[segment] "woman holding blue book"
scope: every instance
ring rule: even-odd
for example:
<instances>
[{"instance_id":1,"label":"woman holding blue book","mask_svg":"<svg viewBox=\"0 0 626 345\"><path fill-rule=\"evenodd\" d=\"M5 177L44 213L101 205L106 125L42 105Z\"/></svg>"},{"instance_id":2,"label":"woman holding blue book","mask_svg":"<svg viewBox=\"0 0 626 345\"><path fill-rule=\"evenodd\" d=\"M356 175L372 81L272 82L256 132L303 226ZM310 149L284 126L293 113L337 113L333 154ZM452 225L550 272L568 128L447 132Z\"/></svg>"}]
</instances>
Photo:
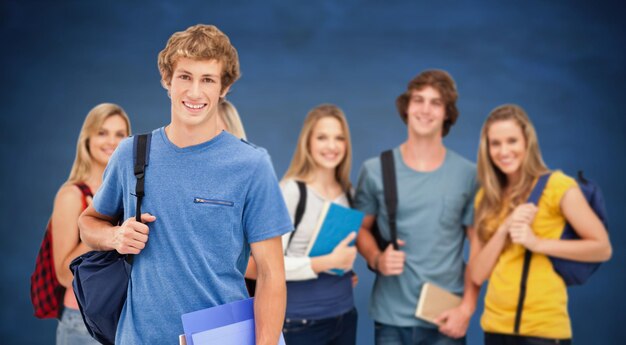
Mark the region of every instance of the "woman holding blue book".
<instances>
[{"instance_id":1,"label":"woman holding blue book","mask_svg":"<svg viewBox=\"0 0 626 345\"><path fill-rule=\"evenodd\" d=\"M283 331L287 345L302 344L356 344L357 313L353 302L353 282L356 278L351 270L356 256L356 249L352 244L356 235L353 231L339 243L330 254L313 257L305 255L325 203L331 202L347 207L351 205L351 184L349 177L351 166L351 146L348 125L343 111L335 105L323 104L312 109L305 119L292 161L281 183L284 198L295 225L295 231L283 236L287 285L287 303L286 318ZM332 273L331 270L346 272L340 275Z\"/></svg>"}]
</instances>

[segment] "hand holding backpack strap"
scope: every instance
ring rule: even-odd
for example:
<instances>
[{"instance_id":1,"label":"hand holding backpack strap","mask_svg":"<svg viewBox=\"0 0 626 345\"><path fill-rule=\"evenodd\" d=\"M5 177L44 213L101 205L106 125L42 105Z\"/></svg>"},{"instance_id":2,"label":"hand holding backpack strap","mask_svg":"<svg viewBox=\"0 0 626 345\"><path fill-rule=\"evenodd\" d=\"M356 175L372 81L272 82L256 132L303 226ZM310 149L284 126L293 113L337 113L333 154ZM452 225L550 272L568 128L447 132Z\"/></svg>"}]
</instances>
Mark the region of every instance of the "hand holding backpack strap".
<instances>
[{"instance_id":1,"label":"hand holding backpack strap","mask_svg":"<svg viewBox=\"0 0 626 345\"><path fill-rule=\"evenodd\" d=\"M395 170L395 162L392 150L387 150L380 154L384 198L386 210L387 210L390 235L390 239L388 242L381 234L376 219L371 227L371 232L380 251L384 251L391 242L396 251L399 247L397 241L397 227L396 223L398 199L397 190L397 184ZM374 268L368 265L369 269L374 272L378 272Z\"/></svg>"},{"instance_id":2,"label":"hand holding backpack strap","mask_svg":"<svg viewBox=\"0 0 626 345\"><path fill-rule=\"evenodd\" d=\"M148 164L149 150L150 149L151 133L141 134L134 137L134 174L136 178L135 192L136 200L136 212L135 219L137 222L141 222L141 205L143 198L145 195L144 183L145 179L145 168ZM126 260L131 265L133 260L133 255L127 253Z\"/></svg>"},{"instance_id":3,"label":"hand holding backpack strap","mask_svg":"<svg viewBox=\"0 0 626 345\"><path fill-rule=\"evenodd\" d=\"M148 162L148 158L149 142L151 138L151 133L146 134L142 134L135 137L134 145L135 151L134 174L136 178L135 197L136 195L136 215L135 217L136 221L141 222L141 204L142 200L145 195L144 187L145 173L145 168Z\"/></svg>"}]
</instances>

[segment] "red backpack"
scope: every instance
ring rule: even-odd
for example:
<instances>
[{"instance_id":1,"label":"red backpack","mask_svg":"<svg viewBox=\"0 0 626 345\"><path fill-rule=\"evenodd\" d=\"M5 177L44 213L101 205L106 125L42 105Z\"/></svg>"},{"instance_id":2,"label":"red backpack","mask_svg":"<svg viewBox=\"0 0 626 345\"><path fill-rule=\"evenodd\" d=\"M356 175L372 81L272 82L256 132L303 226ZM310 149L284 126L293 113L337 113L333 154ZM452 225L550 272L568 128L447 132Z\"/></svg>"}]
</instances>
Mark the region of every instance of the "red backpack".
<instances>
[{"instance_id":1,"label":"red backpack","mask_svg":"<svg viewBox=\"0 0 626 345\"><path fill-rule=\"evenodd\" d=\"M59 318L63 307L63 300L66 289L58 281L53 260L52 245L52 232L51 221L49 221L46 228L45 234L36 259L35 269L31 276L31 300L34 310L34 315L38 318ZM77 183L76 185L81 191L83 195L83 211L87 206L87 197L92 197L91 191L87 185L83 183Z\"/></svg>"}]
</instances>

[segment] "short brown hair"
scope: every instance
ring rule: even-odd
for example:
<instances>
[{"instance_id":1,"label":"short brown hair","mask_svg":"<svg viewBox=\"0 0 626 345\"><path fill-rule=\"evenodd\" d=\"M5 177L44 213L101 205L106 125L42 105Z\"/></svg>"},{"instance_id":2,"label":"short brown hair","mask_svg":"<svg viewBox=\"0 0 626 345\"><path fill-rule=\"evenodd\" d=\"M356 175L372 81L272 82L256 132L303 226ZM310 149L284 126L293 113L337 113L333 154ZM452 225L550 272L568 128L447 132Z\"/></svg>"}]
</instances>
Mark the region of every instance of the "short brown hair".
<instances>
[{"instance_id":1,"label":"short brown hair","mask_svg":"<svg viewBox=\"0 0 626 345\"><path fill-rule=\"evenodd\" d=\"M238 55L237 51L231 43L228 37L215 26L198 24L190 27L183 31L174 33L167 42L166 47L158 54L158 65L161 75L162 81L170 85L175 63L182 57L198 60L218 60L222 65L222 71L221 82L222 90L230 86L239 78L240 74Z\"/></svg>"},{"instance_id":2,"label":"short brown hair","mask_svg":"<svg viewBox=\"0 0 626 345\"><path fill-rule=\"evenodd\" d=\"M407 124L407 111L410 98L413 91L422 89L428 86L432 87L440 93L445 105L445 118L443 126L442 136L446 136L452 126L457 121L459 114L456 104L458 94L455 83L450 74L442 70L426 70L421 73L411 80L407 86L407 90L396 99L396 106L402 120Z\"/></svg>"}]
</instances>

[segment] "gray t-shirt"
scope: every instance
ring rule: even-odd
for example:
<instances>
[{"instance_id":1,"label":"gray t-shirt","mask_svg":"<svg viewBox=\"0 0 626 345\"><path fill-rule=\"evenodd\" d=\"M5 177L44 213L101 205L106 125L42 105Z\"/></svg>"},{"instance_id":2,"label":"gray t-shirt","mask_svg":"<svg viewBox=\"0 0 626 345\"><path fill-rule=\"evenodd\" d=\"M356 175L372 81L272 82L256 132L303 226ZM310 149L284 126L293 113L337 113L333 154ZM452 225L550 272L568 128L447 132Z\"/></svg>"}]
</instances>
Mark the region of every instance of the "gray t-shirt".
<instances>
[{"instance_id":1,"label":"gray t-shirt","mask_svg":"<svg viewBox=\"0 0 626 345\"><path fill-rule=\"evenodd\" d=\"M405 241L406 245L400 248L407 254L403 273L398 276L385 276L377 275L370 301L370 313L373 319L382 323L397 326L434 326L418 319L414 315L423 283L431 282L457 294L463 294L465 264L463 260L463 248L465 237L465 227L473 224L473 201L477 187L475 165L447 148L443 164L436 170L429 172L419 172L412 169L404 163L398 147L393 150L395 165L398 195L397 226L398 238ZM355 199L356 208L368 214L377 216L377 223L383 237L389 239L388 215L385 207L380 158L376 157L366 160L359 174Z\"/></svg>"}]
</instances>

